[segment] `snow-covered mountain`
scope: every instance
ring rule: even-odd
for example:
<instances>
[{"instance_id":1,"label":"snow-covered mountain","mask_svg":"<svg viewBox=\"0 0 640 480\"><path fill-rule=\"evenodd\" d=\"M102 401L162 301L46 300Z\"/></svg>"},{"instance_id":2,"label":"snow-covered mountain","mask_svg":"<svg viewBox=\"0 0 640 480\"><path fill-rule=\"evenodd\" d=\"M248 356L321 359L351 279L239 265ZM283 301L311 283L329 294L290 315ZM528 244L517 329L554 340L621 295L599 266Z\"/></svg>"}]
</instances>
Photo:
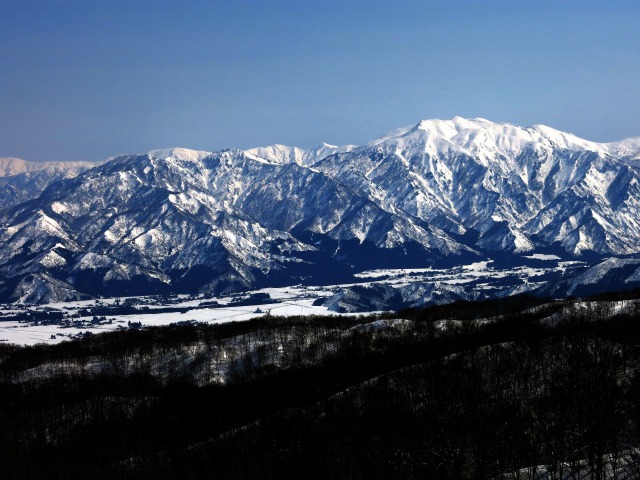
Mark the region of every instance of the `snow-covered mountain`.
<instances>
[{"instance_id":1,"label":"snow-covered mountain","mask_svg":"<svg viewBox=\"0 0 640 480\"><path fill-rule=\"evenodd\" d=\"M75 169L79 170L83 169L92 168L97 163L82 161L56 162L31 162L21 159L13 157L0 158L0 177L12 176L26 173L47 170L66 170Z\"/></svg>"},{"instance_id":2,"label":"snow-covered mountain","mask_svg":"<svg viewBox=\"0 0 640 480\"><path fill-rule=\"evenodd\" d=\"M448 121L435 120L423 121L412 127L401 129L345 154L331 156L316 164L315 168L393 212L400 211L451 233L465 234L471 232L479 235L475 247L492 250L527 251L542 245L559 244L565 250L575 254L590 250L602 253L628 253L640 251L640 222L640 187L637 167L627 164L613 154L622 150L621 143L598 144L543 126L523 128L507 124L496 124L483 119L468 120L457 117ZM635 145L628 140L625 145Z\"/></svg>"},{"instance_id":3,"label":"snow-covered mountain","mask_svg":"<svg viewBox=\"0 0 640 480\"><path fill-rule=\"evenodd\" d=\"M52 183L63 179L75 177L81 172L97 165L96 163L78 161L74 162L30 162L17 158L6 157L8 158L0 158L0 209L21 203L39 196L46 187Z\"/></svg>"},{"instance_id":4,"label":"snow-covered mountain","mask_svg":"<svg viewBox=\"0 0 640 480\"><path fill-rule=\"evenodd\" d=\"M544 126L522 127L457 117L449 121L429 120L398 130L359 147L324 145L308 150L278 145L241 151L206 152L175 148L117 157L93 169L76 172L20 203L8 202L0 214L0 296L1 300L46 301L85 295L184 291L219 292L265 285L317 281L330 282L347 279L359 269L463 263L491 252L556 251L568 256L640 254L640 171L635 160L640 156L639 139L606 144L591 142Z\"/></svg>"},{"instance_id":5,"label":"snow-covered mountain","mask_svg":"<svg viewBox=\"0 0 640 480\"><path fill-rule=\"evenodd\" d=\"M226 289L241 289L270 282L286 282L303 277L344 278L362 253L349 254L349 250L386 251L390 256L402 257L408 249L421 253L424 263L451 255L470 254L469 249L436 228L418 226L410 219L390 213L364 198L359 197L331 178L295 163L280 165L237 151L222 151L199 159L192 155L137 155L120 157L71 179L50 185L38 199L9 208L0 213L0 220L5 227L0 233L0 271L4 280L3 291L11 298L41 301L55 299L63 287L55 282L64 282L72 289L87 293L168 291L172 290L217 292ZM376 264L387 265L390 260L382 258Z\"/></svg>"},{"instance_id":6,"label":"snow-covered mountain","mask_svg":"<svg viewBox=\"0 0 640 480\"><path fill-rule=\"evenodd\" d=\"M310 166L324 158L337 153L346 153L356 148L354 145L336 146L324 143L311 149L304 149L277 144L271 146L254 148L245 151L246 154L252 155L277 164L297 163L302 166Z\"/></svg>"}]
</instances>

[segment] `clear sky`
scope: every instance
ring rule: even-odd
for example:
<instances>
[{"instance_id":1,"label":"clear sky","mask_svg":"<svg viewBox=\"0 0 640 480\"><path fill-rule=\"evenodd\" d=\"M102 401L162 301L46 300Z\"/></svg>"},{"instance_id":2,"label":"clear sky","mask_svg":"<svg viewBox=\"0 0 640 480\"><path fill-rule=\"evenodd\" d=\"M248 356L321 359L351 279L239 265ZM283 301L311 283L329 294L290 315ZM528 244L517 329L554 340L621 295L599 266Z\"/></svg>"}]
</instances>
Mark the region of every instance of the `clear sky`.
<instances>
[{"instance_id":1,"label":"clear sky","mask_svg":"<svg viewBox=\"0 0 640 480\"><path fill-rule=\"evenodd\" d=\"M172 146L209 150L245 148L276 143L309 147L323 142L362 144L392 129L429 118L478 117L524 125L545 124L595 141L610 141L640 135L640 2L636 0L471 1L235 0L188 1L52 0L0 0L0 156L15 156L29 160L98 160L118 153L135 153Z\"/></svg>"}]
</instances>

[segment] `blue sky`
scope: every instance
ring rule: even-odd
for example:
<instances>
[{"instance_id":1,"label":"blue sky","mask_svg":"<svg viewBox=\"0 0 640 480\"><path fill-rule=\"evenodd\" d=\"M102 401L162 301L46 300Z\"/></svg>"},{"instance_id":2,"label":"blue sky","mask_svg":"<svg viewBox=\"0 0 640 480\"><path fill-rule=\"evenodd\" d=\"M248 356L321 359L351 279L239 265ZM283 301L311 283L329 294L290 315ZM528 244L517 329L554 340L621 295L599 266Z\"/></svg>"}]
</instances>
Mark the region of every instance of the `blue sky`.
<instances>
[{"instance_id":1,"label":"blue sky","mask_svg":"<svg viewBox=\"0 0 640 480\"><path fill-rule=\"evenodd\" d=\"M358 1L185 1L1 0L0 5L0 156L15 156L31 160L97 160L111 155L174 146L208 150L250 147L278 143L308 147L324 142L360 144L395 128L429 118L480 117L523 125L544 124L599 142L640 135L640 1L608 1Z\"/></svg>"}]
</instances>

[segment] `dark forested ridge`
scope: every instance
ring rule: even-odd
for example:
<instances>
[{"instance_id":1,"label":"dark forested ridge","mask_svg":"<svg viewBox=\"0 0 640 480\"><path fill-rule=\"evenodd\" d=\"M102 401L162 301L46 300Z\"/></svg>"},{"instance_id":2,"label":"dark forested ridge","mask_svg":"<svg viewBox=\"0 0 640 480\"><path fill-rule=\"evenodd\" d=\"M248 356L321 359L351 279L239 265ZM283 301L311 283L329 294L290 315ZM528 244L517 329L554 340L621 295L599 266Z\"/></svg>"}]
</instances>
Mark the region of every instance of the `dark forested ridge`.
<instances>
[{"instance_id":1,"label":"dark forested ridge","mask_svg":"<svg viewBox=\"0 0 640 480\"><path fill-rule=\"evenodd\" d=\"M411 478L448 479L533 478L545 471L546 478L612 478L640 478L640 302L628 295L582 301L547 302L527 297L480 303L465 303L358 318L271 318L217 325L184 325L113 332L51 346L21 347L0 344L0 478L38 478L101 479L136 478Z\"/></svg>"}]
</instances>

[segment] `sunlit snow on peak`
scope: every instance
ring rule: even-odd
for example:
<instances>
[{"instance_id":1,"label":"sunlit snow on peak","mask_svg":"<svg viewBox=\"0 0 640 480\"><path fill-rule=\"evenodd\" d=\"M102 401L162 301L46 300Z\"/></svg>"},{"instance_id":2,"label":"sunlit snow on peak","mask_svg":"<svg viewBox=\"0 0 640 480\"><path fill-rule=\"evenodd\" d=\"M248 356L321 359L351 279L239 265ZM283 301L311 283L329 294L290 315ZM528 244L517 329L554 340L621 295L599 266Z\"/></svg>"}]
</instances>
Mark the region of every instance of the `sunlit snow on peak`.
<instances>
[{"instance_id":1,"label":"sunlit snow on peak","mask_svg":"<svg viewBox=\"0 0 640 480\"><path fill-rule=\"evenodd\" d=\"M338 153L345 153L357 148L353 145L336 146L327 143L323 143L315 147L306 149L278 144L262 147L253 148L245 151L246 154L266 160L268 163L279 164L287 164L294 163L306 167L311 166L323 159L331 155Z\"/></svg>"},{"instance_id":2,"label":"sunlit snow on peak","mask_svg":"<svg viewBox=\"0 0 640 480\"><path fill-rule=\"evenodd\" d=\"M526 128L507 123L497 123L481 118L465 118L457 116L449 120L434 119L422 120L416 124L394 130L368 143L365 148L388 145L387 146L399 151L434 152L443 152L456 151L467 155L485 157L493 155L513 156L528 148L536 150L567 150L591 152L603 155L627 156L630 160L640 158L640 138L633 138L617 142L605 143L592 142L578 137L573 134L560 131L544 125L536 125Z\"/></svg>"},{"instance_id":3,"label":"sunlit snow on peak","mask_svg":"<svg viewBox=\"0 0 640 480\"><path fill-rule=\"evenodd\" d=\"M210 155L211 155L211 152L205 151L194 150L183 148L167 148L165 149L157 149L147 152L147 154L154 158L163 159L173 158L181 160L197 162Z\"/></svg>"}]
</instances>

